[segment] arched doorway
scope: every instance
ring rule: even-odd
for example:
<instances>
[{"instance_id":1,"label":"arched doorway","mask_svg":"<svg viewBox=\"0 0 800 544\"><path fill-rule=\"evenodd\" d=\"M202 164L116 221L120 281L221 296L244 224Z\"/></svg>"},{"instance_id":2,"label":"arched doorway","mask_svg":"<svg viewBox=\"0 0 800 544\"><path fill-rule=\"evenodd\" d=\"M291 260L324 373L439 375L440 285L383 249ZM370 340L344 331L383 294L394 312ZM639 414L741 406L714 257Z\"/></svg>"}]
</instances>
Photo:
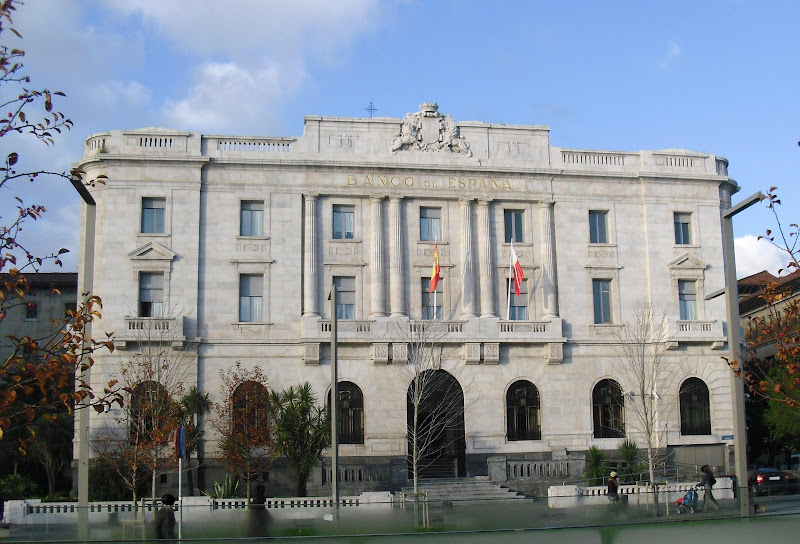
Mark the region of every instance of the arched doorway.
<instances>
[{"instance_id":1,"label":"arched doorway","mask_svg":"<svg viewBox=\"0 0 800 544\"><path fill-rule=\"evenodd\" d=\"M423 371L412 379L408 389L407 400L408 472L409 478L413 478L415 443L417 451L417 468L419 478L449 478L466 476L464 413L464 397L462 388L456 379L448 372L440 369Z\"/></svg>"}]
</instances>

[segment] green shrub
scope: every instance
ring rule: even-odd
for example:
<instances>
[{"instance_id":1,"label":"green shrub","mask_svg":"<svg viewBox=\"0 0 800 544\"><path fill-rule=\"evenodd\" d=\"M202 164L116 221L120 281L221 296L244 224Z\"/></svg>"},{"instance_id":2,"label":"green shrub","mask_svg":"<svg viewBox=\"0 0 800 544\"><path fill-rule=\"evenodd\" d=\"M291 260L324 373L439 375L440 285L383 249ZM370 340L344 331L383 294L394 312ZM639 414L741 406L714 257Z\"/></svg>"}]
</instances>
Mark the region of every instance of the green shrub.
<instances>
[{"instance_id":1,"label":"green shrub","mask_svg":"<svg viewBox=\"0 0 800 544\"><path fill-rule=\"evenodd\" d=\"M30 499L42 495L38 485L25 475L19 474L10 474L0 479L0 488L2 488L4 500L9 500Z\"/></svg>"},{"instance_id":2,"label":"green shrub","mask_svg":"<svg viewBox=\"0 0 800 544\"><path fill-rule=\"evenodd\" d=\"M584 477L587 481L587 485L603 485L607 471L607 458L606 453L595 446L591 446L587 452L585 459Z\"/></svg>"}]
</instances>

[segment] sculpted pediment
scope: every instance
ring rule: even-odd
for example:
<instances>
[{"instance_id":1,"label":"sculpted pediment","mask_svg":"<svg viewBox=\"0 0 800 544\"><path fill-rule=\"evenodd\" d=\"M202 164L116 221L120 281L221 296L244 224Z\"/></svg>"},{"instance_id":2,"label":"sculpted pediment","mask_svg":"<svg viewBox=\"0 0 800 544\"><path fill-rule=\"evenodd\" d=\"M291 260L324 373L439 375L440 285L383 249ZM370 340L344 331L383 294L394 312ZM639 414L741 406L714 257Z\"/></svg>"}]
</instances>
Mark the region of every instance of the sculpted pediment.
<instances>
[{"instance_id":1,"label":"sculpted pediment","mask_svg":"<svg viewBox=\"0 0 800 544\"><path fill-rule=\"evenodd\" d=\"M709 264L703 261L693 254L688 253L684 253L672 261L668 265L671 270L705 270Z\"/></svg>"},{"instance_id":2,"label":"sculpted pediment","mask_svg":"<svg viewBox=\"0 0 800 544\"><path fill-rule=\"evenodd\" d=\"M156 242L151 241L128 254L132 260L139 260L172 261L176 256L176 254L164 246Z\"/></svg>"},{"instance_id":3,"label":"sculpted pediment","mask_svg":"<svg viewBox=\"0 0 800 544\"><path fill-rule=\"evenodd\" d=\"M457 125L450 115L444 115L438 112L438 103L422 103L419 112L406 114L403 120L399 134L392 141L390 150L393 154L399 150L411 150L462 153L469 157L473 156L469 143L461 136Z\"/></svg>"}]
</instances>

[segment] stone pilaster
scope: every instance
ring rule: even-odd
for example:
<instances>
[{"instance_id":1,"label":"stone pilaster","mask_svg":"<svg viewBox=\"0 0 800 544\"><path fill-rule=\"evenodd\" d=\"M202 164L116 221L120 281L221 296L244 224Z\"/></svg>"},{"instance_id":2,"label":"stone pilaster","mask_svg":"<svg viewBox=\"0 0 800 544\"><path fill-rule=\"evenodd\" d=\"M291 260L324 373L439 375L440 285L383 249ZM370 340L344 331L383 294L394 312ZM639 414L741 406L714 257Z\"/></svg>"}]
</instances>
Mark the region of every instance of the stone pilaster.
<instances>
[{"instance_id":1,"label":"stone pilaster","mask_svg":"<svg viewBox=\"0 0 800 544\"><path fill-rule=\"evenodd\" d=\"M475 317L476 313L476 301L473 248L472 219L471 200L464 199L459 201L461 214L462 240L462 264L463 268L462 281L462 318L468 318Z\"/></svg>"},{"instance_id":2,"label":"stone pilaster","mask_svg":"<svg viewBox=\"0 0 800 544\"><path fill-rule=\"evenodd\" d=\"M402 216L402 198L392 197L389 201L389 237L390 251L389 264L390 272L389 276L390 288L390 311L392 316L400 316L405 315L405 302L404 298L405 284L403 261L403 239Z\"/></svg>"},{"instance_id":3,"label":"stone pilaster","mask_svg":"<svg viewBox=\"0 0 800 544\"><path fill-rule=\"evenodd\" d=\"M479 278L480 298L480 313L481 317L496 317L495 310L494 264L491 231L490 202L486 201L479 201L478 206L478 234L480 249L480 274Z\"/></svg>"},{"instance_id":4,"label":"stone pilaster","mask_svg":"<svg viewBox=\"0 0 800 544\"><path fill-rule=\"evenodd\" d=\"M542 266L542 318L558 318L558 288L556 272L556 259L555 236L553 225L553 216L554 202L539 202L540 216L540 255Z\"/></svg>"},{"instance_id":5,"label":"stone pilaster","mask_svg":"<svg viewBox=\"0 0 800 544\"><path fill-rule=\"evenodd\" d=\"M386 303L385 298L386 287L383 251L383 233L384 229L383 214L383 197L370 197L372 236L370 269L371 295L371 306L370 317L381 317L386 315Z\"/></svg>"},{"instance_id":6,"label":"stone pilaster","mask_svg":"<svg viewBox=\"0 0 800 544\"><path fill-rule=\"evenodd\" d=\"M318 303L319 299L318 292L318 266L317 213L317 195L304 195L305 207L304 220L303 276L303 297L304 305L303 316L319 316Z\"/></svg>"}]
</instances>

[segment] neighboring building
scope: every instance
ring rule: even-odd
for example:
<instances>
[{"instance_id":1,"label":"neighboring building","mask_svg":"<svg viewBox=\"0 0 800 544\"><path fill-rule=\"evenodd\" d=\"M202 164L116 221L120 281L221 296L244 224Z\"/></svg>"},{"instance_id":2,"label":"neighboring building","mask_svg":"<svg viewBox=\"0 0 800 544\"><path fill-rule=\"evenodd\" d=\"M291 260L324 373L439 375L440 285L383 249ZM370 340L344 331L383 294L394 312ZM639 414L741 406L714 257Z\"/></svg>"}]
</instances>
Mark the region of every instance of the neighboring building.
<instances>
[{"instance_id":1,"label":"neighboring building","mask_svg":"<svg viewBox=\"0 0 800 544\"><path fill-rule=\"evenodd\" d=\"M790 302L795 302L800 295L800 270L785 276L777 277L767 271L763 271L738 280L739 298L739 308L741 324L744 331L744 339L759 359L767 359L775 356L777 352L777 346L774 340L765 335L763 329L760 325L762 317L767 325L777 324L789 331L797 331L799 324L795 315L787 315L783 308ZM771 308L763 298L764 290L767 285L774 286L777 300Z\"/></svg>"},{"instance_id":2,"label":"neighboring building","mask_svg":"<svg viewBox=\"0 0 800 544\"><path fill-rule=\"evenodd\" d=\"M0 357L4 360L11 355L14 345L9 335L19 338L26 336L37 340L50 338L60 329L54 320L63 320L67 317L68 311L77 309L78 273L25 273L30 287L24 304L15 305L9 309L0 324Z\"/></svg>"},{"instance_id":3,"label":"neighboring building","mask_svg":"<svg viewBox=\"0 0 800 544\"><path fill-rule=\"evenodd\" d=\"M574 478L581 454L593 446L614 451L624 436L642 441L627 399L632 387L616 371L619 352L614 335L641 300L663 309L669 318L670 342L665 361L674 371L657 394L674 410L661 424L667 435L660 445L674 453L671 461L727 466L732 445L731 378L724 360L724 300L705 300L705 294L724 286L721 217L738 185L728 177L726 159L679 149L633 152L592 151L552 147L548 127L455 122L432 103L400 119L306 117L303 137L296 138L217 136L158 128L100 133L88 137L79 165L90 179L105 173L109 182L90 189L98 205L93 289L104 301L103 319L93 327L96 335L115 330L119 350L96 355L91 381L98 387L114 376L139 343L140 331L156 326L173 330L173 349L189 349L195 359L187 385L195 384L220 401L219 372L239 361L246 367L260 365L275 390L308 381L322 400L330 387L331 319L328 297L333 283L338 287L338 361L343 400L341 462L345 489L396 489L406 480L407 344L421 317L437 317L446 329L441 356L464 397L463 421L438 451L437 476L497 475L513 478ZM223 478L213 463L218 448L213 430L206 424L207 484ZM269 476L269 492L292 492L290 481L278 464ZM509 283L509 265L515 253L523 274L519 295ZM430 294L431 269L437 248L442 280ZM315 473L309 492L320 492L330 477L322 468ZM92 415L92 433L98 435L114 414Z\"/></svg>"}]
</instances>

